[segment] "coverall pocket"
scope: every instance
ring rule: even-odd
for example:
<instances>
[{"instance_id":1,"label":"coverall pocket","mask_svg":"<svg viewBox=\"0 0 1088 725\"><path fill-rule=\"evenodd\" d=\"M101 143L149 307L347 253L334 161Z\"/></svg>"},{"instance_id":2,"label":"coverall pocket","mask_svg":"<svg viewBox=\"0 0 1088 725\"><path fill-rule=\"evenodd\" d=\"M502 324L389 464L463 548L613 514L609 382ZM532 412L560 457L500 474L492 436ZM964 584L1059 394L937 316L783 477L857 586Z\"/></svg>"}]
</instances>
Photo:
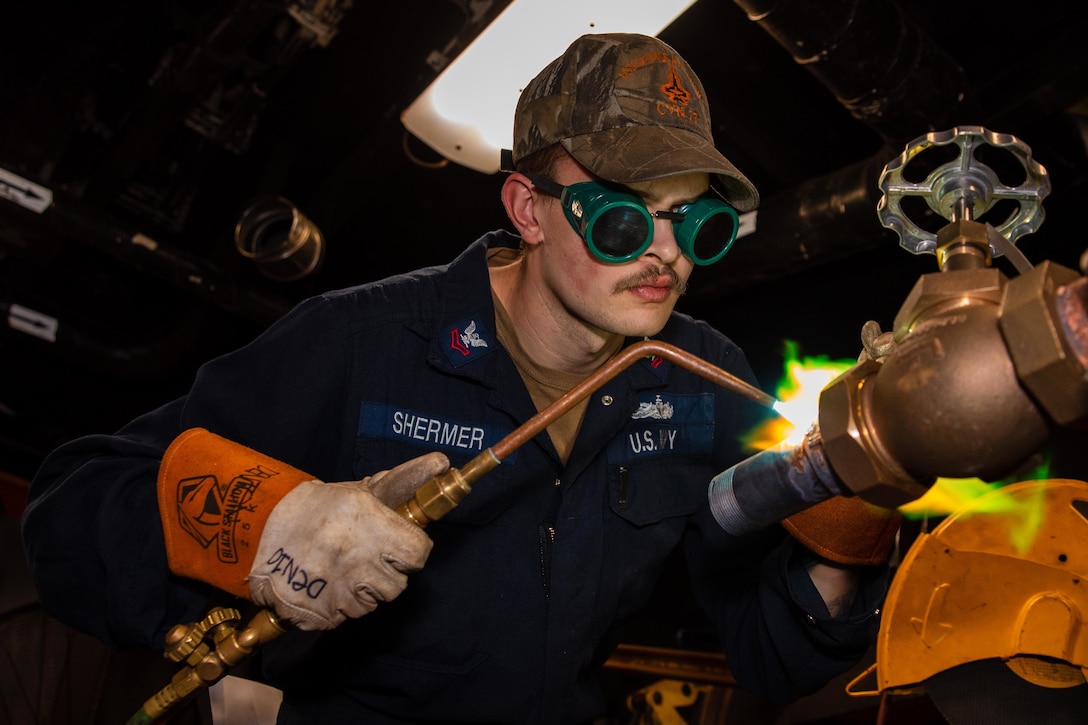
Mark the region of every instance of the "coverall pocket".
<instances>
[{"instance_id":1,"label":"coverall pocket","mask_svg":"<svg viewBox=\"0 0 1088 725\"><path fill-rule=\"evenodd\" d=\"M670 517L687 517L708 504L707 489L710 478L706 465L674 460L660 460L652 462L629 465L610 465L609 470L609 505L613 513L631 523L640 526L658 522Z\"/></svg>"}]
</instances>

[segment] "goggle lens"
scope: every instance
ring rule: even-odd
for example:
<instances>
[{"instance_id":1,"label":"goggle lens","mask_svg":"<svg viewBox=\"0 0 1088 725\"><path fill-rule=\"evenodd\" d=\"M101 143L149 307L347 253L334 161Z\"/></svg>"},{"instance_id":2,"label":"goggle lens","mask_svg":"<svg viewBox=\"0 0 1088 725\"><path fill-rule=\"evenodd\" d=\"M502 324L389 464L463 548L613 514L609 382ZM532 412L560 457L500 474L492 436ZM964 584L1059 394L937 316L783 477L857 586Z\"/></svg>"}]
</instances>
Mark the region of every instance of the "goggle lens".
<instances>
[{"instance_id":1,"label":"goggle lens","mask_svg":"<svg viewBox=\"0 0 1088 725\"><path fill-rule=\"evenodd\" d=\"M739 225L739 217L735 210L720 200L707 197L678 209L684 216L683 221L674 223L674 234L682 251L697 264L705 266L717 262L728 252L736 238Z\"/></svg>"},{"instance_id":2,"label":"goggle lens","mask_svg":"<svg viewBox=\"0 0 1088 725\"><path fill-rule=\"evenodd\" d=\"M583 236L594 255L605 261L616 263L626 262L641 255L652 241L652 231L649 218L644 207L633 206L626 202L610 204L591 217Z\"/></svg>"}]
</instances>

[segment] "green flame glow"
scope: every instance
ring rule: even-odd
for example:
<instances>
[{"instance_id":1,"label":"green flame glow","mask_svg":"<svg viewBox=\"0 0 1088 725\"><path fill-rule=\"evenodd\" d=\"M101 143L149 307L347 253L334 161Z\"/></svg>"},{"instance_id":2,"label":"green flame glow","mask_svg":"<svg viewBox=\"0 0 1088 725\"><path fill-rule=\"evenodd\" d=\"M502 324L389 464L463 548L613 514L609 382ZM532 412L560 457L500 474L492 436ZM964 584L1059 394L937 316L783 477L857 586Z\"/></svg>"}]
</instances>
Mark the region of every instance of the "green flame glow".
<instances>
[{"instance_id":1,"label":"green flame glow","mask_svg":"<svg viewBox=\"0 0 1088 725\"><path fill-rule=\"evenodd\" d=\"M1007 521L1010 540L1019 553L1024 553L1031 545L1043 522L1045 510L1045 497L1043 489L1038 488L1028 497L1012 495L1001 490L1012 483L1031 480L1043 480L1049 478L1050 462L1045 461L1027 473L989 484L977 478L957 479L939 478L925 495L909 503L899 507L899 511L909 518L940 517L956 513L962 517L984 514L999 515Z\"/></svg>"},{"instance_id":2,"label":"green flame glow","mask_svg":"<svg viewBox=\"0 0 1088 725\"><path fill-rule=\"evenodd\" d=\"M742 440L747 449L753 451L764 450L780 443L797 444L813 422L817 421L819 394L827 384L856 363L851 360L834 360L825 355L810 357L800 355L798 342L785 339L784 344L784 373L776 388L778 403L774 406L781 418L770 420L745 436Z\"/></svg>"}]
</instances>

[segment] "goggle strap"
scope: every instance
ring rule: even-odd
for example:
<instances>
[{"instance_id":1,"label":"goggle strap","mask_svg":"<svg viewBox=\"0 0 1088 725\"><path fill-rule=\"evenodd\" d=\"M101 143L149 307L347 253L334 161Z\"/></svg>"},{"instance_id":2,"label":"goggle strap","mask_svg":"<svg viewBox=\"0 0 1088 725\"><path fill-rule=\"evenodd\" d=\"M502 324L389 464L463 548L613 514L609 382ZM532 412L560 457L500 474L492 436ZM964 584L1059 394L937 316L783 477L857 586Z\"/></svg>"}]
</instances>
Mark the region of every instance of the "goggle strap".
<instances>
[{"instance_id":1,"label":"goggle strap","mask_svg":"<svg viewBox=\"0 0 1088 725\"><path fill-rule=\"evenodd\" d=\"M557 182L538 175L528 175L529 180L544 193L557 199L561 199L564 191L565 187Z\"/></svg>"}]
</instances>

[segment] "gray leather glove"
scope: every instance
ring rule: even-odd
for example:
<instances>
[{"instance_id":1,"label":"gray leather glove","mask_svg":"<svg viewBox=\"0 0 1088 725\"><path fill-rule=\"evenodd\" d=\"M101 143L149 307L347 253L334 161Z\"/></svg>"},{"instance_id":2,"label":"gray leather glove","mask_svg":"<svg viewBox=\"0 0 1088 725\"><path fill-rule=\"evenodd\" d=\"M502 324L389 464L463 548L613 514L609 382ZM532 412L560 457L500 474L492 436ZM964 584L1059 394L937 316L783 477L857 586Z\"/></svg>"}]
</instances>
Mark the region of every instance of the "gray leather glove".
<instances>
[{"instance_id":1,"label":"gray leather glove","mask_svg":"<svg viewBox=\"0 0 1088 725\"><path fill-rule=\"evenodd\" d=\"M421 528L401 517L391 508L407 501L424 482L450 468L448 459L442 453L430 453L360 481L332 483L309 481L300 483L278 502L268 517L248 579L253 601L274 611L281 618L304 630L325 630L335 628L347 618L355 618L373 611L380 602L391 601L407 587L407 574L423 567L433 544Z\"/></svg>"}]
</instances>

